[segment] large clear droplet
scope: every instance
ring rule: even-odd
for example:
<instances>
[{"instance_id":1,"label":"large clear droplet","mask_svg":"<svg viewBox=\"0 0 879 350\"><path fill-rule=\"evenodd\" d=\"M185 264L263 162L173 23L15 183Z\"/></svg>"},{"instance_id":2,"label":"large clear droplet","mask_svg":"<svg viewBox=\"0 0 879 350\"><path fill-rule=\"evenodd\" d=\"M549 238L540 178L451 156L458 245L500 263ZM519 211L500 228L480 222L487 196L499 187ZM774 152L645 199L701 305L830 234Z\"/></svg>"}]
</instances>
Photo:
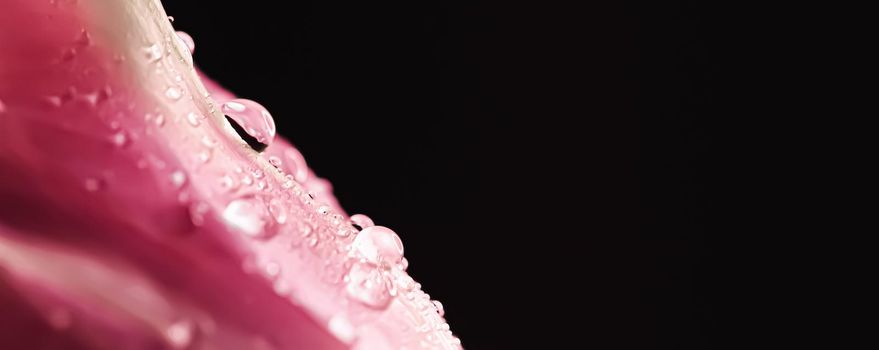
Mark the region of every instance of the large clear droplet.
<instances>
[{"instance_id":1,"label":"large clear droplet","mask_svg":"<svg viewBox=\"0 0 879 350\"><path fill-rule=\"evenodd\" d=\"M268 146L272 143L276 133L275 123L270 113L261 105L254 101L245 99L234 99L223 103L221 108L223 113L238 124L244 131L258 142Z\"/></svg>"},{"instance_id":2,"label":"large clear droplet","mask_svg":"<svg viewBox=\"0 0 879 350\"><path fill-rule=\"evenodd\" d=\"M381 226L372 226L364 229L359 233L352 244L353 247L363 258L372 263L378 265L392 266L400 263L403 257L403 246L401 241L397 234L388 228Z\"/></svg>"},{"instance_id":3,"label":"large clear droplet","mask_svg":"<svg viewBox=\"0 0 879 350\"><path fill-rule=\"evenodd\" d=\"M390 282L384 275L381 270L374 266L367 264L357 263L352 266L347 275L347 281L346 290L348 297L359 302L368 307L381 310L386 308L392 299L392 297L388 289Z\"/></svg>"},{"instance_id":4,"label":"large clear droplet","mask_svg":"<svg viewBox=\"0 0 879 350\"><path fill-rule=\"evenodd\" d=\"M222 216L227 225L249 237L261 239L267 239L273 237L276 233L277 225L274 224L274 220L263 202L257 198L253 197L246 197L233 200L227 205L222 214Z\"/></svg>"}]
</instances>

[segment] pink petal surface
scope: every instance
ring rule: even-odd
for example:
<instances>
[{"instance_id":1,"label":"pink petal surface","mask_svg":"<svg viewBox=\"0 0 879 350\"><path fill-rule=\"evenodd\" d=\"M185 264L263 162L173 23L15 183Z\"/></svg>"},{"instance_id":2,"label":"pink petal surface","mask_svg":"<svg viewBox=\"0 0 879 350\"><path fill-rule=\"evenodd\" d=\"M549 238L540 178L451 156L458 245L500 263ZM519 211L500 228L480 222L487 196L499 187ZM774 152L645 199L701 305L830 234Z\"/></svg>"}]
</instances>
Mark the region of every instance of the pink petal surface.
<instances>
[{"instance_id":1,"label":"pink petal surface","mask_svg":"<svg viewBox=\"0 0 879 350\"><path fill-rule=\"evenodd\" d=\"M0 308L0 344L12 349L337 349L460 348L442 317L442 309L405 273L406 263L395 232L375 226L362 236L332 195L332 186L309 169L303 155L279 137L261 154L251 150L220 113L222 104L236 97L196 72L187 43L177 37L158 1L64 0L47 1L3 0L0 15Z\"/></svg>"}]
</instances>

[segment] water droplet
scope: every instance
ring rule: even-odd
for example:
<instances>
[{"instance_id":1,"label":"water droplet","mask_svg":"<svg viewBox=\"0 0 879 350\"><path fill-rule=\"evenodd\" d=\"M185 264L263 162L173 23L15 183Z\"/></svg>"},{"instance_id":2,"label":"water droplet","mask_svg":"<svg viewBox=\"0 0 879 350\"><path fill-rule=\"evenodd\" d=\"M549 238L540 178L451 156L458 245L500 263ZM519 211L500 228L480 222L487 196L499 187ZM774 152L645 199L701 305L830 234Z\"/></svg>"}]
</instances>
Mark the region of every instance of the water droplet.
<instances>
[{"instance_id":1,"label":"water droplet","mask_svg":"<svg viewBox=\"0 0 879 350\"><path fill-rule=\"evenodd\" d=\"M358 263L353 265L351 269L345 277L347 281L346 290L348 297L353 299L368 307L381 310L386 308L389 304L392 298L388 290L389 283L379 269L366 264Z\"/></svg>"},{"instance_id":2,"label":"water droplet","mask_svg":"<svg viewBox=\"0 0 879 350\"><path fill-rule=\"evenodd\" d=\"M308 169L306 161L300 152L294 148L289 148L284 151L285 163L287 166L287 173L294 175L294 180L300 183L304 183L308 177Z\"/></svg>"},{"instance_id":3,"label":"water droplet","mask_svg":"<svg viewBox=\"0 0 879 350\"><path fill-rule=\"evenodd\" d=\"M341 237L347 237L357 232L354 229L346 227L342 227L335 231L336 236Z\"/></svg>"},{"instance_id":4,"label":"water droplet","mask_svg":"<svg viewBox=\"0 0 879 350\"><path fill-rule=\"evenodd\" d=\"M195 45L193 38L188 34L182 31L177 31L176 33L178 38L181 40L188 49L190 53L190 54L194 53Z\"/></svg>"},{"instance_id":5,"label":"water droplet","mask_svg":"<svg viewBox=\"0 0 879 350\"><path fill-rule=\"evenodd\" d=\"M339 314L330 318L328 324L328 328L330 332L334 335L341 341L345 343L350 344L354 339L356 334L354 326L350 322L343 314Z\"/></svg>"},{"instance_id":6,"label":"water droplet","mask_svg":"<svg viewBox=\"0 0 879 350\"><path fill-rule=\"evenodd\" d=\"M181 98L182 94L180 90L175 87L171 86L170 88L169 86L165 92L165 96L172 100L177 100Z\"/></svg>"},{"instance_id":7,"label":"water droplet","mask_svg":"<svg viewBox=\"0 0 879 350\"><path fill-rule=\"evenodd\" d=\"M0 100L0 114L2 114L6 112L6 107L2 100Z\"/></svg>"},{"instance_id":8,"label":"water droplet","mask_svg":"<svg viewBox=\"0 0 879 350\"><path fill-rule=\"evenodd\" d=\"M170 176L171 183L175 186L173 187L179 188L183 186L186 181L186 176L183 171L178 170L173 172Z\"/></svg>"},{"instance_id":9,"label":"water droplet","mask_svg":"<svg viewBox=\"0 0 879 350\"><path fill-rule=\"evenodd\" d=\"M187 114L187 121L191 126L196 127L200 125L199 118L199 117L195 112L191 112Z\"/></svg>"},{"instance_id":10,"label":"water droplet","mask_svg":"<svg viewBox=\"0 0 879 350\"><path fill-rule=\"evenodd\" d=\"M234 121L249 135L261 143L267 146L271 145L276 133L274 121L270 113L262 106L254 101L243 99L236 99L224 102L221 108L223 113Z\"/></svg>"},{"instance_id":11,"label":"water droplet","mask_svg":"<svg viewBox=\"0 0 879 350\"><path fill-rule=\"evenodd\" d=\"M275 156L271 156L267 159L269 159L270 164L278 168L282 165L282 163L281 159Z\"/></svg>"},{"instance_id":12,"label":"water droplet","mask_svg":"<svg viewBox=\"0 0 879 350\"><path fill-rule=\"evenodd\" d=\"M220 183L221 189L226 190L230 190L234 189L237 185L233 177L227 174L227 175L222 176L220 179Z\"/></svg>"},{"instance_id":13,"label":"water droplet","mask_svg":"<svg viewBox=\"0 0 879 350\"><path fill-rule=\"evenodd\" d=\"M60 61L63 62L67 62L72 61L75 57L77 55L78 51L75 47L71 47L64 50L61 55Z\"/></svg>"},{"instance_id":14,"label":"water droplet","mask_svg":"<svg viewBox=\"0 0 879 350\"><path fill-rule=\"evenodd\" d=\"M155 62L159 60L163 55L161 47L157 44L154 44L147 47L143 48L144 53L148 62Z\"/></svg>"},{"instance_id":15,"label":"water droplet","mask_svg":"<svg viewBox=\"0 0 879 350\"><path fill-rule=\"evenodd\" d=\"M243 176L241 181L243 185L249 186L253 184L253 179L250 177L246 175L244 176Z\"/></svg>"},{"instance_id":16,"label":"water droplet","mask_svg":"<svg viewBox=\"0 0 879 350\"><path fill-rule=\"evenodd\" d=\"M327 215L331 210L331 208L327 205L322 205L317 208L317 212L322 215Z\"/></svg>"},{"instance_id":17,"label":"water droplet","mask_svg":"<svg viewBox=\"0 0 879 350\"><path fill-rule=\"evenodd\" d=\"M445 314L443 305L440 301L436 300L433 300L432 302L439 316L444 316L444 314Z\"/></svg>"},{"instance_id":18,"label":"water droplet","mask_svg":"<svg viewBox=\"0 0 879 350\"><path fill-rule=\"evenodd\" d=\"M120 131L113 134L110 138L110 139L113 145L118 148L122 148L126 146L127 146L129 139L125 132L124 131Z\"/></svg>"},{"instance_id":19,"label":"water droplet","mask_svg":"<svg viewBox=\"0 0 879 350\"><path fill-rule=\"evenodd\" d=\"M212 153L210 149L205 149L198 153L197 157L200 162L202 163L206 163L211 160L212 154Z\"/></svg>"},{"instance_id":20,"label":"water droplet","mask_svg":"<svg viewBox=\"0 0 879 350\"><path fill-rule=\"evenodd\" d=\"M269 204L269 210L275 220L279 224L285 224L287 220L287 213L280 200L274 197Z\"/></svg>"},{"instance_id":21,"label":"water droplet","mask_svg":"<svg viewBox=\"0 0 879 350\"><path fill-rule=\"evenodd\" d=\"M276 232L276 227L270 218L270 214L262 201L253 197L236 199L230 202L223 212L222 216L226 223L233 228L250 237L256 238L267 239L273 237Z\"/></svg>"},{"instance_id":22,"label":"water droplet","mask_svg":"<svg viewBox=\"0 0 879 350\"><path fill-rule=\"evenodd\" d=\"M278 277L280 273L281 268L279 264L275 262L271 261L273 262L268 262L265 267L265 272L267 276L273 279Z\"/></svg>"},{"instance_id":23,"label":"water droplet","mask_svg":"<svg viewBox=\"0 0 879 350\"><path fill-rule=\"evenodd\" d=\"M203 202L193 203L189 208L190 218L194 226L202 226L204 223L204 216L210 209L209 205Z\"/></svg>"},{"instance_id":24,"label":"water droplet","mask_svg":"<svg viewBox=\"0 0 879 350\"><path fill-rule=\"evenodd\" d=\"M202 137L201 142L203 145L209 148L213 148L217 143L217 141L210 138L210 137L206 135Z\"/></svg>"},{"instance_id":25,"label":"water droplet","mask_svg":"<svg viewBox=\"0 0 879 350\"><path fill-rule=\"evenodd\" d=\"M187 320L182 320L174 323L165 330L165 335L168 342L174 349L184 349L190 345L193 339L194 329L193 323Z\"/></svg>"},{"instance_id":26,"label":"water droplet","mask_svg":"<svg viewBox=\"0 0 879 350\"><path fill-rule=\"evenodd\" d=\"M359 230L374 226L374 221L373 223L372 219L365 215L361 214L355 214L350 217L351 222L359 227Z\"/></svg>"},{"instance_id":27,"label":"water droplet","mask_svg":"<svg viewBox=\"0 0 879 350\"><path fill-rule=\"evenodd\" d=\"M158 114L156 117L155 122L158 127L162 127L163 126L165 121L165 117L161 114Z\"/></svg>"},{"instance_id":28,"label":"water droplet","mask_svg":"<svg viewBox=\"0 0 879 350\"><path fill-rule=\"evenodd\" d=\"M174 18L173 16L169 16L167 17L169 21L173 23L175 19Z\"/></svg>"},{"instance_id":29,"label":"water droplet","mask_svg":"<svg viewBox=\"0 0 879 350\"><path fill-rule=\"evenodd\" d=\"M77 37L74 42L76 45L83 46L89 46L91 43L91 37L89 32L84 29L82 29L80 33Z\"/></svg>"},{"instance_id":30,"label":"water droplet","mask_svg":"<svg viewBox=\"0 0 879 350\"><path fill-rule=\"evenodd\" d=\"M409 265L409 260L404 257L403 257L399 265L400 269L404 271L407 270L407 269Z\"/></svg>"},{"instance_id":31,"label":"water droplet","mask_svg":"<svg viewBox=\"0 0 879 350\"><path fill-rule=\"evenodd\" d=\"M394 265L399 263L403 257L403 246L401 241L396 233L388 228L381 226L373 226L364 229L359 233L352 244L354 248L363 258L372 263L378 265Z\"/></svg>"},{"instance_id":32,"label":"water droplet","mask_svg":"<svg viewBox=\"0 0 879 350\"><path fill-rule=\"evenodd\" d=\"M87 191L91 192L95 192L99 190L103 187L103 184L101 180L94 178L86 178L84 182L84 186Z\"/></svg>"}]
</instances>

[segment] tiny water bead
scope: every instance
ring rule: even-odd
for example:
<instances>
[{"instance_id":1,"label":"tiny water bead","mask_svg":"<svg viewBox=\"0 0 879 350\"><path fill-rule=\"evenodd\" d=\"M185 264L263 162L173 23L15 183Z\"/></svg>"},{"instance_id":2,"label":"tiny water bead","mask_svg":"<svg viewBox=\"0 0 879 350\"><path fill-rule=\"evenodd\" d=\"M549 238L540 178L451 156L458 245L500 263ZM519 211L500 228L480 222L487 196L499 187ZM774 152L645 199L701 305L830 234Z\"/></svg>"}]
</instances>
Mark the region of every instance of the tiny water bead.
<instances>
[{"instance_id":1,"label":"tiny water bead","mask_svg":"<svg viewBox=\"0 0 879 350\"><path fill-rule=\"evenodd\" d=\"M182 97L182 93L178 88L171 86L166 89L165 94L166 97L174 101L178 100Z\"/></svg>"},{"instance_id":2,"label":"tiny water bead","mask_svg":"<svg viewBox=\"0 0 879 350\"><path fill-rule=\"evenodd\" d=\"M359 229L357 230L362 230L366 228L374 226L372 219L365 215L361 214L355 214L350 217L351 222Z\"/></svg>"},{"instance_id":3,"label":"tiny water bead","mask_svg":"<svg viewBox=\"0 0 879 350\"><path fill-rule=\"evenodd\" d=\"M372 226L364 229L359 233L352 244L353 248L365 259L370 262L377 265L395 265L400 263L403 257L403 245L398 235L390 229L382 226Z\"/></svg>"},{"instance_id":4,"label":"tiny water bead","mask_svg":"<svg viewBox=\"0 0 879 350\"><path fill-rule=\"evenodd\" d=\"M193 38L188 34L185 32L181 31L177 31L176 34L177 36L184 44L189 50L190 54L194 53L195 45Z\"/></svg>"},{"instance_id":5,"label":"tiny water bead","mask_svg":"<svg viewBox=\"0 0 879 350\"><path fill-rule=\"evenodd\" d=\"M157 44L153 44L142 49L148 62L155 62L159 60L163 55L161 47Z\"/></svg>"},{"instance_id":6,"label":"tiny water bead","mask_svg":"<svg viewBox=\"0 0 879 350\"><path fill-rule=\"evenodd\" d=\"M276 132L275 123L270 113L261 105L254 101L245 99L233 99L222 104L221 111L248 135L266 147L270 146L274 139Z\"/></svg>"},{"instance_id":7,"label":"tiny water bead","mask_svg":"<svg viewBox=\"0 0 879 350\"><path fill-rule=\"evenodd\" d=\"M110 141L115 147L119 148L123 148L128 145L129 139L127 135L124 131L119 131L110 136Z\"/></svg>"},{"instance_id":8,"label":"tiny water bead","mask_svg":"<svg viewBox=\"0 0 879 350\"><path fill-rule=\"evenodd\" d=\"M186 180L186 176L184 172L179 170L172 172L170 176L171 183L175 186L173 187L179 188L183 186L185 184Z\"/></svg>"},{"instance_id":9,"label":"tiny water bead","mask_svg":"<svg viewBox=\"0 0 879 350\"><path fill-rule=\"evenodd\" d=\"M433 300L432 302L439 316L444 316L445 313L443 305L439 300Z\"/></svg>"},{"instance_id":10,"label":"tiny water bead","mask_svg":"<svg viewBox=\"0 0 879 350\"><path fill-rule=\"evenodd\" d=\"M191 126L196 127L200 125L199 118L199 117L195 112L191 112L187 114L187 121Z\"/></svg>"}]
</instances>

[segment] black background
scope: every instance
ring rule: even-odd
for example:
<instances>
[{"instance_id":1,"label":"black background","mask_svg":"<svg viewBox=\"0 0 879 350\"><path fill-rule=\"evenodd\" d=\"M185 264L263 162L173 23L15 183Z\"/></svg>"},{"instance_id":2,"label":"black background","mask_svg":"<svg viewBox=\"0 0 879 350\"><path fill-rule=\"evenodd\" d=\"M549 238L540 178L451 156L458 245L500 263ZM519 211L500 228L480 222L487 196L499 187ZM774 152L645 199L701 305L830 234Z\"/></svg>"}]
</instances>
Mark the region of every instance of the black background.
<instances>
[{"instance_id":1,"label":"black background","mask_svg":"<svg viewBox=\"0 0 879 350\"><path fill-rule=\"evenodd\" d=\"M714 151L724 108L718 84L723 37L718 34L717 10L686 2L591 4L578 9L481 1L258 1L234 2L165 0L165 6L176 27L194 36L196 64L239 96L258 100L273 113L280 133L298 146L314 170L334 183L336 194L348 212L369 214L378 224L393 228L403 238L411 272L427 292L444 303L452 329L470 349L549 348L691 349L719 347L718 313L723 306L723 278L716 252L722 240L714 195L718 161Z\"/></svg>"}]
</instances>

